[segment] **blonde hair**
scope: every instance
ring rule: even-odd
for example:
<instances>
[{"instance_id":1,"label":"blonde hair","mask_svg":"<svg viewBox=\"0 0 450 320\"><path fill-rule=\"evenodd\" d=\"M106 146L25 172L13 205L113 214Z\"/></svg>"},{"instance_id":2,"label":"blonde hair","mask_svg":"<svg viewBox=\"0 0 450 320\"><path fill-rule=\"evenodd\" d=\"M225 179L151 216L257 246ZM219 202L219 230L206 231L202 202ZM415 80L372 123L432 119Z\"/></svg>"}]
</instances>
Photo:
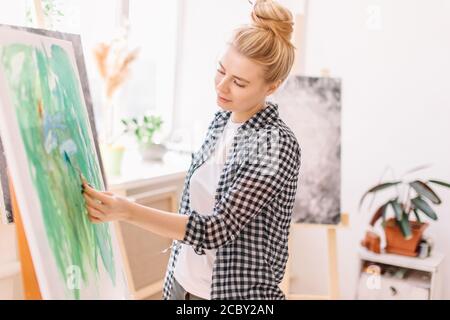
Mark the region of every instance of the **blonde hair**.
<instances>
[{"instance_id":1,"label":"blonde hair","mask_svg":"<svg viewBox=\"0 0 450 320\"><path fill-rule=\"evenodd\" d=\"M239 53L264 67L264 78L267 83L275 82L279 80L284 81L289 74L294 62L295 52L295 48L291 41L293 30L293 17L291 12L286 8L275 1L269 0L256 0L251 13L251 23L240 27L234 30L232 38L228 44L232 45Z\"/></svg>"}]
</instances>

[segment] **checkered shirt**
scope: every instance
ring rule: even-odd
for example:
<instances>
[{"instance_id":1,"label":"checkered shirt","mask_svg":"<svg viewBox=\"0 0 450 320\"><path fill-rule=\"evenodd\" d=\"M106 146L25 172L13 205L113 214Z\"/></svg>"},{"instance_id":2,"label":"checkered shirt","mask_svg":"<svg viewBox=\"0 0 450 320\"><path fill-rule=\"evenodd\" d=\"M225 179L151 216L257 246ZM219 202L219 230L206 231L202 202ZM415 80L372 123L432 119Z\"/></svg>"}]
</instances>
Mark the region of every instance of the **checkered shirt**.
<instances>
[{"instance_id":1,"label":"checkered shirt","mask_svg":"<svg viewBox=\"0 0 450 320\"><path fill-rule=\"evenodd\" d=\"M230 111L217 111L207 131L205 140L199 151L192 154L192 161L186 176L178 213L189 216L184 240L174 240L166 274L163 293L165 299L169 299L174 277L174 271L182 243L191 245L197 254L204 254L204 249L217 249L212 275L211 298L225 300L255 299L268 300L286 298L279 286L284 274L288 256L288 236L300 169L301 151L296 137L279 116L278 105L268 101L266 106L239 127L233 141L216 189L214 212L209 215L201 215L190 207L189 196L189 185L192 174L212 155L218 139L231 115Z\"/></svg>"}]
</instances>

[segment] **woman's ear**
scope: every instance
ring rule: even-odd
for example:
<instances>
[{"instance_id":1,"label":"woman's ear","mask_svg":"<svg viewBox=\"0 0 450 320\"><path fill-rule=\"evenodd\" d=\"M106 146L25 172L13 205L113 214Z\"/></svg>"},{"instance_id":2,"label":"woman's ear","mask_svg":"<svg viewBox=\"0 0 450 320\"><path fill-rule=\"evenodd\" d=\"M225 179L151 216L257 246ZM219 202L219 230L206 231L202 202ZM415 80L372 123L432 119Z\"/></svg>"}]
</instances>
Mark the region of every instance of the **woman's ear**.
<instances>
[{"instance_id":1,"label":"woman's ear","mask_svg":"<svg viewBox=\"0 0 450 320\"><path fill-rule=\"evenodd\" d=\"M273 83L269 85L269 88L266 94L266 96L270 95L276 91L282 82L282 80L277 80L279 81L273 82Z\"/></svg>"}]
</instances>

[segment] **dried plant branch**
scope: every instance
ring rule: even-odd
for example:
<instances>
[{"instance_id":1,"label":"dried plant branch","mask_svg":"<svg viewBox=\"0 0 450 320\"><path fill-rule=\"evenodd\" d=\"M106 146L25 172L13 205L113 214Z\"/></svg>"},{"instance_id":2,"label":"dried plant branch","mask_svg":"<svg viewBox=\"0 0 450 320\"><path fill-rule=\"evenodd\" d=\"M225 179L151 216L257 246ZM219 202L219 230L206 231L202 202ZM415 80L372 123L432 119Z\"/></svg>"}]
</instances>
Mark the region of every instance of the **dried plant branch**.
<instances>
[{"instance_id":1,"label":"dried plant branch","mask_svg":"<svg viewBox=\"0 0 450 320\"><path fill-rule=\"evenodd\" d=\"M110 44L100 43L94 50L95 59L100 75L105 83L105 92L108 98L111 98L117 89L121 86L128 76L131 64L137 59L139 50L135 49L128 52L124 46L120 44L116 47L117 41L114 41Z\"/></svg>"},{"instance_id":2,"label":"dried plant branch","mask_svg":"<svg viewBox=\"0 0 450 320\"><path fill-rule=\"evenodd\" d=\"M109 45L105 43L100 43L99 45L94 48L94 55L97 67L102 78L105 79L107 78L107 60L109 53L110 49L110 45Z\"/></svg>"}]
</instances>

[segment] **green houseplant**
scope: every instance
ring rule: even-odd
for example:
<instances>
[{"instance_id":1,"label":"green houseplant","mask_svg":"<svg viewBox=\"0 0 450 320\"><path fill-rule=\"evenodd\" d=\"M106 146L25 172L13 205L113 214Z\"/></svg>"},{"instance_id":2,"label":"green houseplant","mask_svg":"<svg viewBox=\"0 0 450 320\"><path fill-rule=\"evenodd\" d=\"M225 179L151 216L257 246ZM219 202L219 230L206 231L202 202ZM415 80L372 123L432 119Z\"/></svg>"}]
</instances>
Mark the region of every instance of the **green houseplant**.
<instances>
[{"instance_id":1,"label":"green houseplant","mask_svg":"<svg viewBox=\"0 0 450 320\"><path fill-rule=\"evenodd\" d=\"M443 203L432 187L437 186L450 188L450 183L432 179L424 181L416 179L411 181L399 180L382 182L372 187L364 193L360 200L359 209L369 194L374 195L383 190L394 190L394 196L388 197L375 211L370 221L370 225L374 227L377 221L381 219L386 237L386 250L387 252L413 256L417 255L416 249L422 237L422 233L429 224L422 221L422 217L427 217L433 220L437 220L438 218L433 206ZM387 219L389 212L393 213L393 217Z\"/></svg>"},{"instance_id":2,"label":"green houseplant","mask_svg":"<svg viewBox=\"0 0 450 320\"><path fill-rule=\"evenodd\" d=\"M124 133L132 133L134 136L138 144L139 150L143 159L146 160L161 160L166 151L165 146L159 143L156 143L154 137L161 129L163 122L161 116L151 115L146 115L141 117L134 117L130 119L123 119L121 120L124 127Z\"/></svg>"}]
</instances>

